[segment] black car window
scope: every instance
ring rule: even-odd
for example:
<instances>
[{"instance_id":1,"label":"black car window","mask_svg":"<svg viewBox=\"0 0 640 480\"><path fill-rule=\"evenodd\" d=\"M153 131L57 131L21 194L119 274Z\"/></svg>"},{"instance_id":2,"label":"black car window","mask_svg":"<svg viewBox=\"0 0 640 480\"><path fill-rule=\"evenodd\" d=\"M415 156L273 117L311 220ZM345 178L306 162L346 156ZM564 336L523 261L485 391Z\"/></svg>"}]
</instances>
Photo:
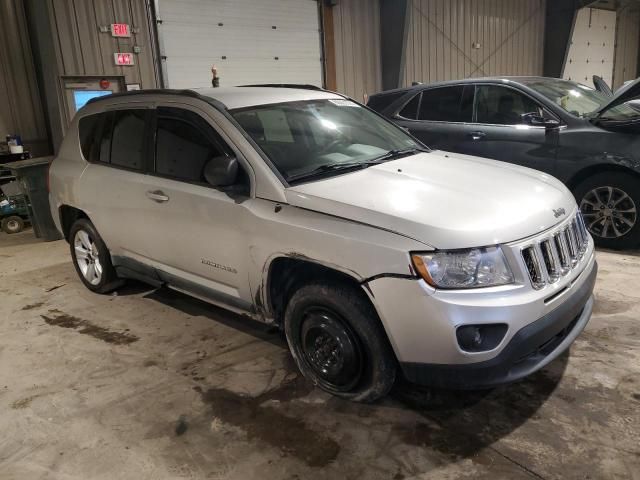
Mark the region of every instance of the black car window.
<instances>
[{"instance_id":1,"label":"black car window","mask_svg":"<svg viewBox=\"0 0 640 480\"><path fill-rule=\"evenodd\" d=\"M518 125L523 123L522 115L528 113L535 113L539 115L544 115L545 113L541 107L533 100L527 96L511 88L494 85L478 85L476 91L475 110L476 108L476 122L484 124L507 125Z\"/></svg>"},{"instance_id":2,"label":"black car window","mask_svg":"<svg viewBox=\"0 0 640 480\"><path fill-rule=\"evenodd\" d=\"M204 176L204 168L207 162L214 157L225 155L228 150L221 147L223 142L212 128L201 116L194 112L178 108L160 107L157 112L156 149L155 172L160 175L190 182L206 183Z\"/></svg>"},{"instance_id":3,"label":"black car window","mask_svg":"<svg viewBox=\"0 0 640 480\"><path fill-rule=\"evenodd\" d=\"M412 98L404 107L399 113L399 117L400 116L404 118L413 120L417 119L418 113L419 103L420 105L421 92Z\"/></svg>"},{"instance_id":4,"label":"black car window","mask_svg":"<svg viewBox=\"0 0 640 480\"><path fill-rule=\"evenodd\" d=\"M142 171L144 163L145 131L147 112L145 109L133 109L129 110L115 111L110 145L111 149L110 160L112 165ZM101 160L103 157L102 152L103 148L101 146ZM109 130L105 127L102 131Z\"/></svg>"},{"instance_id":5,"label":"black car window","mask_svg":"<svg viewBox=\"0 0 640 480\"><path fill-rule=\"evenodd\" d=\"M85 159L89 161L95 161L96 157L95 151L99 142L98 137L100 133L101 122L103 118L104 114L95 114L84 117L79 120L79 139L82 153Z\"/></svg>"},{"instance_id":6,"label":"black car window","mask_svg":"<svg viewBox=\"0 0 640 480\"><path fill-rule=\"evenodd\" d=\"M390 105L401 97L407 93L404 91L397 92L378 94L371 97L370 98L367 104L368 107L378 112L382 111L385 108Z\"/></svg>"},{"instance_id":7,"label":"black car window","mask_svg":"<svg viewBox=\"0 0 640 480\"><path fill-rule=\"evenodd\" d=\"M471 111L468 107L468 95L465 95L465 86L452 86L430 89L423 91L419 114L419 119L423 120L453 122L469 122L472 120Z\"/></svg>"}]
</instances>

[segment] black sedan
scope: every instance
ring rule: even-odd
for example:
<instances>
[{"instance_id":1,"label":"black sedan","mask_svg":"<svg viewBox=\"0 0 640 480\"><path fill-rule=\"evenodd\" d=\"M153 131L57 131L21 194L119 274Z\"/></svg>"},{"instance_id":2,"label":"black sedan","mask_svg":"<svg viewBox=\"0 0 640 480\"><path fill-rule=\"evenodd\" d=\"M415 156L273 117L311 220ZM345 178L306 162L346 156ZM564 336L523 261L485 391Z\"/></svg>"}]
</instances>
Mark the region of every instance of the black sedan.
<instances>
[{"instance_id":1,"label":"black sedan","mask_svg":"<svg viewBox=\"0 0 640 480\"><path fill-rule=\"evenodd\" d=\"M553 175L563 181L573 192L597 244L612 248L630 248L640 245L640 118L640 111L626 103L640 95L640 79L627 85L611 96L575 82L543 77L506 77L502 78L478 78L438 83L388 91L370 97L368 106L397 123L431 148L495 159L534 168Z\"/></svg>"}]
</instances>

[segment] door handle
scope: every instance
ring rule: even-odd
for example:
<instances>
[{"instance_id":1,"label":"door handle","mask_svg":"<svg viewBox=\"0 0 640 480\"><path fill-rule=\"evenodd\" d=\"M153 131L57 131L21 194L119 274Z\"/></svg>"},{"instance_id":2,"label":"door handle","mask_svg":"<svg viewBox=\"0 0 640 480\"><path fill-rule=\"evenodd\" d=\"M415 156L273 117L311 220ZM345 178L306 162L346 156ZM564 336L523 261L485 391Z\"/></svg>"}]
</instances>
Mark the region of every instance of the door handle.
<instances>
[{"instance_id":1,"label":"door handle","mask_svg":"<svg viewBox=\"0 0 640 480\"><path fill-rule=\"evenodd\" d=\"M147 198L159 203L163 203L169 201L169 196L165 195L162 191L158 190L154 191L147 191L146 194Z\"/></svg>"},{"instance_id":2,"label":"door handle","mask_svg":"<svg viewBox=\"0 0 640 480\"><path fill-rule=\"evenodd\" d=\"M482 139L486 137L486 133L481 131L474 131L469 134L474 141L477 141Z\"/></svg>"}]
</instances>

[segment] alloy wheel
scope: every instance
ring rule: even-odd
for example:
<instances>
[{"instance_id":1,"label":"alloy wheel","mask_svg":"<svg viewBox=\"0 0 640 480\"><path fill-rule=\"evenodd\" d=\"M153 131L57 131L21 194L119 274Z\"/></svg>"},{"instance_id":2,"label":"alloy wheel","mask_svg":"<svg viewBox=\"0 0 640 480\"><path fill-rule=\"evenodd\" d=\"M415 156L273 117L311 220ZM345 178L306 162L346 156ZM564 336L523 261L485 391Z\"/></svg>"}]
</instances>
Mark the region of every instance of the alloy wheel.
<instances>
[{"instance_id":1,"label":"alloy wheel","mask_svg":"<svg viewBox=\"0 0 640 480\"><path fill-rule=\"evenodd\" d=\"M595 236L611 239L621 237L629 233L635 225L637 220L636 206L632 198L624 191L618 188L609 186L603 186L592 189L585 194L579 205L588 230Z\"/></svg>"},{"instance_id":2,"label":"alloy wheel","mask_svg":"<svg viewBox=\"0 0 640 480\"><path fill-rule=\"evenodd\" d=\"M103 268L100 262L98 248L93 238L84 230L78 230L75 235L74 241L75 259L79 269L86 281L93 285L98 285L102 278Z\"/></svg>"},{"instance_id":3,"label":"alloy wheel","mask_svg":"<svg viewBox=\"0 0 640 480\"><path fill-rule=\"evenodd\" d=\"M304 361L311 368L325 388L335 391L349 391L359 383L363 373L364 363L360 344L356 336L339 315L323 307L309 307L303 313L303 319L300 332L301 348Z\"/></svg>"}]
</instances>

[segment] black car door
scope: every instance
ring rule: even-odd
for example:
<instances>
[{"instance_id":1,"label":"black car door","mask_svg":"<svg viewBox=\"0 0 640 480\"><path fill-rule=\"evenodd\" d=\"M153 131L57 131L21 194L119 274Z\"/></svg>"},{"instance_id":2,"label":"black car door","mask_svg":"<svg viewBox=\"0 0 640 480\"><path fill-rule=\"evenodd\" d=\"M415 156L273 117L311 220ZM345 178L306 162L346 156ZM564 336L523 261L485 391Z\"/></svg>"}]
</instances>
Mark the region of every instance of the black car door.
<instances>
[{"instance_id":1,"label":"black car door","mask_svg":"<svg viewBox=\"0 0 640 480\"><path fill-rule=\"evenodd\" d=\"M413 135L432 149L463 153L463 141L470 128L468 124L472 121L473 105L473 85L455 85L426 89L415 95L400 111L394 119L399 125L405 128Z\"/></svg>"},{"instance_id":2,"label":"black car door","mask_svg":"<svg viewBox=\"0 0 640 480\"><path fill-rule=\"evenodd\" d=\"M465 152L478 156L514 163L554 174L560 125L552 128L527 124L521 115L533 113L546 119L557 119L536 101L524 93L510 86L486 84L477 84L476 89L473 117L473 127L465 137Z\"/></svg>"}]
</instances>

